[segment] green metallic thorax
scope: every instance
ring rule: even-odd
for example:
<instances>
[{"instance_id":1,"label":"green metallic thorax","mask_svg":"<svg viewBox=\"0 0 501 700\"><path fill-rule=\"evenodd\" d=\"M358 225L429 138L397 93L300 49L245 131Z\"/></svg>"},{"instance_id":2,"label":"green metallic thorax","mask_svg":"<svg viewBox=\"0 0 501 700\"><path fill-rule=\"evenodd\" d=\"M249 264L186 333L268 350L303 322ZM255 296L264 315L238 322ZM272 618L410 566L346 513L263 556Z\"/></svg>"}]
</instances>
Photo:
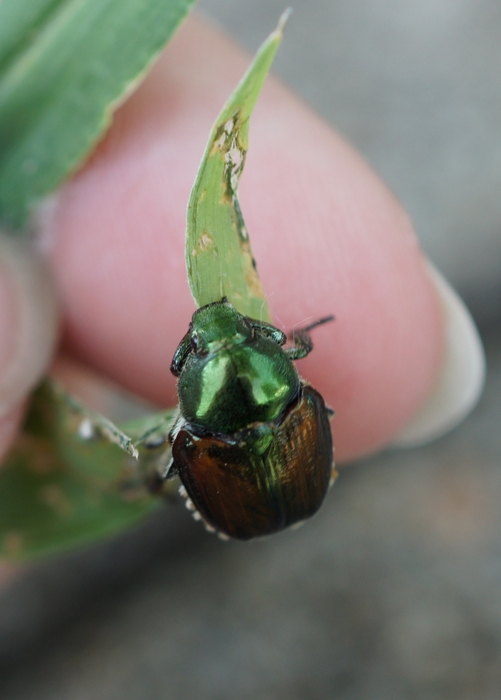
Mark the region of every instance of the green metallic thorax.
<instances>
[{"instance_id":1,"label":"green metallic thorax","mask_svg":"<svg viewBox=\"0 0 501 700\"><path fill-rule=\"evenodd\" d=\"M186 420L211 431L228 434L237 432L256 422L267 422L275 420L298 394L300 382L296 369L278 342L267 333L237 312L230 303L219 303L202 308L194 314L190 330L180 346L180 351L187 354L179 379L178 390L181 412ZM191 352L187 352L188 341Z\"/></svg>"}]
</instances>

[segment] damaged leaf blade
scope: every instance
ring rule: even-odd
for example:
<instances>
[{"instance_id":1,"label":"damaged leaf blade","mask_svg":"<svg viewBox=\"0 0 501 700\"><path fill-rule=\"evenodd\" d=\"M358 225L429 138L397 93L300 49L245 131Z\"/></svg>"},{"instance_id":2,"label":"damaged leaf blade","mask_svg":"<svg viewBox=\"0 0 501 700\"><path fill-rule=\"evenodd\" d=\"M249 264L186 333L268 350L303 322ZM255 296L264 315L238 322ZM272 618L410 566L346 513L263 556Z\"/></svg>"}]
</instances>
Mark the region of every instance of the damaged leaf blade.
<instances>
[{"instance_id":1,"label":"damaged leaf blade","mask_svg":"<svg viewBox=\"0 0 501 700\"><path fill-rule=\"evenodd\" d=\"M104 436L97 434L84 436L82 413L62 396L57 384L46 379L34 394L23 430L0 470L0 560L24 561L88 544L119 533L137 524L162 506L162 499L151 495L145 484L145 478L154 468L158 451L146 449L139 444L139 461ZM137 419L121 427L134 439L153 426L164 423L175 414L173 410ZM170 491L175 492L178 483L170 482Z\"/></svg>"},{"instance_id":2,"label":"damaged leaf blade","mask_svg":"<svg viewBox=\"0 0 501 700\"><path fill-rule=\"evenodd\" d=\"M249 239L237 197L238 182L243 168L248 146L249 119L282 38L283 27L288 16L288 11L282 17L277 28L262 45L250 67L223 109L214 126L190 197L187 223L186 262L190 287L196 303L200 306L219 300L224 296L243 314L250 317L270 321L270 314L264 291L256 270Z\"/></svg>"}]
</instances>

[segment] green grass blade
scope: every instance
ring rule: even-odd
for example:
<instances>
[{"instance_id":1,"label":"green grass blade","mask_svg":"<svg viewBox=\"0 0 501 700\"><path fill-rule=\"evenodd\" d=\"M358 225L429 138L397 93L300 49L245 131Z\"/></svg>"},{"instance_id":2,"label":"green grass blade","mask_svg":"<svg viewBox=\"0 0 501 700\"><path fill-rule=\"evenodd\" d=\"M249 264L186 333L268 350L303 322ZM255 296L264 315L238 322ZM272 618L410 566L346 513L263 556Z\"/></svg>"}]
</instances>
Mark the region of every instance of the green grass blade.
<instances>
[{"instance_id":1,"label":"green grass blade","mask_svg":"<svg viewBox=\"0 0 501 700\"><path fill-rule=\"evenodd\" d=\"M286 19L285 14L281 19L278 27L262 45L247 72L223 109L214 126L190 197L187 222L186 261L189 281L193 297L199 306L219 300L225 295L243 315L264 320L271 320L263 288L259 279L252 254L248 235L237 198L238 183L244 165L248 144L249 119L282 37L283 26Z\"/></svg>"},{"instance_id":2,"label":"green grass blade","mask_svg":"<svg viewBox=\"0 0 501 700\"><path fill-rule=\"evenodd\" d=\"M110 123L113 109L134 87L187 13L194 0L0 0L0 221L14 229L23 226L33 204L53 189L78 166Z\"/></svg>"},{"instance_id":3,"label":"green grass blade","mask_svg":"<svg viewBox=\"0 0 501 700\"><path fill-rule=\"evenodd\" d=\"M52 381L47 381L34 393L23 431L0 471L0 558L21 561L56 553L111 536L136 524L162 505L162 498L150 496L144 485L144 479L156 451L139 447L140 457L139 462L103 437L85 441L78 431L83 416L72 409L71 404L63 400ZM175 412L167 412L139 419L122 426L134 439L146 429L166 419ZM176 482L169 482L169 489L177 489Z\"/></svg>"}]
</instances>

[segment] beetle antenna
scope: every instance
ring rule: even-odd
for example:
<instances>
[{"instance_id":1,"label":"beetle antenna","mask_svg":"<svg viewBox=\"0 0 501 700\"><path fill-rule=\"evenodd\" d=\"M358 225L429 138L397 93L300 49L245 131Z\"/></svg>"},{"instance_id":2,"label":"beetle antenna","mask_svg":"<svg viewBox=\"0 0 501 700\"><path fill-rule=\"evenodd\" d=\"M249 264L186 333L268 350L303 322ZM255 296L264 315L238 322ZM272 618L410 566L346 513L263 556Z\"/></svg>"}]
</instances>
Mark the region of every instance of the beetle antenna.
<instances>
[{"instance_id":1,"label":"beetle antenna","mask_svg":"<svg viewBox=\"0 0 501 700\"><path fill-rule=\"evenodd\" d=\"M308 332L317 327L324 324L335 320L335 316L334 315L331 315L327 316L317 320L308 326L300 329L301 331Z\"/></svg>"}]
</instances>

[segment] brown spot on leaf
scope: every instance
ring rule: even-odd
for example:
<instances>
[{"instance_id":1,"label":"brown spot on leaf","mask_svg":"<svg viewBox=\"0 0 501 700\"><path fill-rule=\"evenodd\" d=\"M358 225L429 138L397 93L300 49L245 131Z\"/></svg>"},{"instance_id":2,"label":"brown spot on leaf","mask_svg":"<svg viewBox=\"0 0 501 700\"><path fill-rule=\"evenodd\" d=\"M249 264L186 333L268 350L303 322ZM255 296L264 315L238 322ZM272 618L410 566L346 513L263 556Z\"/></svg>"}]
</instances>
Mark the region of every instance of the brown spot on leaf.
<instances>
[{"instance_id":1,"label":"brown spot on leaf","mask_svg":"<svg viewBox=\"0 0 501 700\"><path fill-rule=\"evenodd\" d=\"M14 555L19 553L23 549L24 545L24 538L22 534L16 531L9 531L4 535L3 540L3 549L9 554Z\"/></svg>"},{"instance_id":2,"label":"brown spot on leaf","mask_svg":"<svg viewBox=\"0 0 501 700\"><path fill-rule=\"evenodd\" d=\"M205 230L200 237L197 242L197 250L202 252L207 250L214 246L214 240L212 236Z\"/></svg>"},{"instance_id":3,"label":"brown spot on leaf","mask_svg":"<svg viewBox=\"0 0 501 700\"><path fill-rule=\"evenodd\" d=\"M46 476L56 471L57 466L53 450L47 449L31 454L29 461L29 469L34 473L41 476Z\"/></svg>"},{"instance_id":4,"label":"brown spot on leaf","mask_svg":"<svg viewBox=\"0 0 501 700\"><path fill-rule=\"evenodd\" d=\"M256 273L256 271L251 267L247 272L245 278L246 284L249 290L250 295L254 296L260 299L264 299L265 297L264 290L260 279Z\"/></svg>"},{"instance_id":5,"label":"brown spot on leaf","mask_svg":"<svg viewBox=\"0 0 501 700\"><path fill-rule=\"evenodd\" d=\"M22 459L32 473L43 476L51 473L57 470L58 466L53 448L48 440L23 433L18 438L12 453Z\"/></svg>"},{"instance_id":6,"label":"brown spot on leaf","mask_svg":"<svg viewBox=\"0 0 501 700\"><path fill-rule=\"evenodd\" d=\"M49 485L42 488L39 493L40 500L48 506L62 516L68 516L71 511L71 507L70 503L59 486L55 485Z\"/></svg>"}]
</instances>

